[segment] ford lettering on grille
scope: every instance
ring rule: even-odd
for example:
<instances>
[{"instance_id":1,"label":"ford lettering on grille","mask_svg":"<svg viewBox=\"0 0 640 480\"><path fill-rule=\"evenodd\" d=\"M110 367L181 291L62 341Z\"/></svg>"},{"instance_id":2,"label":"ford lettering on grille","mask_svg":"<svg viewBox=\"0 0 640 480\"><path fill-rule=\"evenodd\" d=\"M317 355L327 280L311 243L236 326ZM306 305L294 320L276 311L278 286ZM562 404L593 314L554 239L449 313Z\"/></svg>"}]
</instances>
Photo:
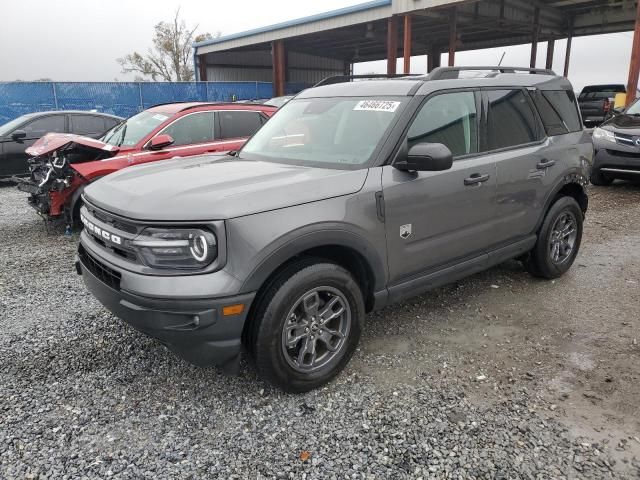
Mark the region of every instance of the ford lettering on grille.
<instances>
[{"instance_id":1,"label":"ford lettering on grille","mask_svg":"<svg viewBox=\"0 0 640 480\"><path fill-rule=\"evenodd\" d=\"M83 215L81 213L81 221L85 228L96 236L101 238L101 239L109 241L117 245L121 245L122 241L121 237L110 232L102 228L95 225L90 221Z\"/></svg>"}]
</instances>

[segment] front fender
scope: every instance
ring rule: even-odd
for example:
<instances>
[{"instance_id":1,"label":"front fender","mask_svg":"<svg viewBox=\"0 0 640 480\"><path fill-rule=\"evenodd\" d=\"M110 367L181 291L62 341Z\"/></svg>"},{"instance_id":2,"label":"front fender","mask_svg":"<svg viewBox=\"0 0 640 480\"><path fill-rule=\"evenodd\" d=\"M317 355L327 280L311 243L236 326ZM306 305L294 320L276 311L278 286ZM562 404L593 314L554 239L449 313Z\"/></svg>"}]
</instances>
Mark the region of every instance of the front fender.
<instances>
[{"instance_id":1,"label":"front fender","mask_svg":"<svg viewBox=\"0 0 640 480\"><path fill-rule=\"evenodd\" d=\"M331 224L317 224L294 231L281 238L274 244L269 246L243 282L242 291L250 292L258 290L271 275L282 265L293 258L308 250L319 247L335 246L344 247L359 253L366 262L373 276L372 283L374 292L385 290L386 280L386 271L385 264L374 244L361 234L348 230L342 224L335 223Z\"/></svg>"}]
</instances>

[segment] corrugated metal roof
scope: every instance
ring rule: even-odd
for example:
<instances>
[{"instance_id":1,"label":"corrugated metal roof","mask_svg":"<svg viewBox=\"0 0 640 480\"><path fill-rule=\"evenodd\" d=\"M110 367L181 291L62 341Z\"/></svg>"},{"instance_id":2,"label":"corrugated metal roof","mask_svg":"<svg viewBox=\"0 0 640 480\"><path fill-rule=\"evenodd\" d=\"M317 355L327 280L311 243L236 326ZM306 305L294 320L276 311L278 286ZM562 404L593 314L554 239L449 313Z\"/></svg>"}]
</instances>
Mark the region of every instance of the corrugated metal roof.
<instances>
[{"instance_id":1,"label":"corrugated metal roof","mask_svg":"<svg viewBox=\"0 0 640 480\"><path fill-rule=\"evenodd\" d=\"M200 47L221 43L262 33L270 32L296 26L337 17L368 10L392 5L392 0L373 0L368 2L309 16L280 23L224 36L217 38L195 43L193 45L196 49Z\"/></svg>"}]
</instances>

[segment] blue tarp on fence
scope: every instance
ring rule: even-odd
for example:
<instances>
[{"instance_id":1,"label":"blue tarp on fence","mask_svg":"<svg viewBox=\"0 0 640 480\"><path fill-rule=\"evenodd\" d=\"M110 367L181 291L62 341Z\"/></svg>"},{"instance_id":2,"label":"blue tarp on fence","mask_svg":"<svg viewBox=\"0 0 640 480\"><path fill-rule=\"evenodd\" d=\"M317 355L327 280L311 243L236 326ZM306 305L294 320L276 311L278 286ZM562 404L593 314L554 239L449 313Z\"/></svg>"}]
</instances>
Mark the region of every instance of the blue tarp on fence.
<instances>
[{"instance_id":1,"label":"blue tarp on fence","mask_svg":"<svg viewBox=\"0 0 640 480\"><path fill-rule=\"evenodd\" d=\"M54 110L93 110L128 117L155 104L182 101L222 101L262 99L271 97L273 89L271 82L88 82L0 82L0 125L26 113ZM301 84L287 84L286 89L288 94L296 93L308 86Z\"/></svg>"}]
</instances>

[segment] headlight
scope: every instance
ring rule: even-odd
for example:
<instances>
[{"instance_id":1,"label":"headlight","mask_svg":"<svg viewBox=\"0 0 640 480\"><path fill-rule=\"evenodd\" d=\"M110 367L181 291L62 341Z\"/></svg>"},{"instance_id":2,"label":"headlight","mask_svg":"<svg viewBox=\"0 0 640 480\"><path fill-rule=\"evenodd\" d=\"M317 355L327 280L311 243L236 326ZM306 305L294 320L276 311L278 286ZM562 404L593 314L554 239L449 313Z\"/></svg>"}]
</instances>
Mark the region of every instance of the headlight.
<instances>
[{"instance_id":1,"label":"headlight","mask_svg":"<svg viewBox=\"0 0 640 480\"><path fill-rule=\"evenodd\" d=\"M210 264L217 256L217 244L215 235L208 230L196 228L150 228L144 229L130 244L136 249L142 258L143 262L150 267L166 269L201 269Z\"/></svg>"},{"instance_id":2,"label":"headlight","mask_svg":"<svg viewBox=\"0 0 640 480\"><path fill-rule=\"evenodd\" d=\"M597 140L603 140L612 142L616 143L614 132L600 128L599 127L594 129L593 134L593 138Z\"/></svg>"}]
</instances>

